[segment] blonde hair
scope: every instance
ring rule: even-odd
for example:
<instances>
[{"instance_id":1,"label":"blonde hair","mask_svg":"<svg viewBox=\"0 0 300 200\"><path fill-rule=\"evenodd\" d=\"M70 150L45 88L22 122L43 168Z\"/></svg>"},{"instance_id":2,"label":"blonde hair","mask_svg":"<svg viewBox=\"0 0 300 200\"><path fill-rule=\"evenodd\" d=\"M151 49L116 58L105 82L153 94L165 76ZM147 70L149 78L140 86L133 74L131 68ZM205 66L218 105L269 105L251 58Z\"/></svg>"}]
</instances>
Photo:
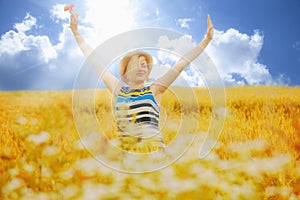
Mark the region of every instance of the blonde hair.
<instances>
[{"instance_id":1,"label":"blonde hair","mask_svg":"<svg viewBox=\"0 0 300 200\"><path fill-rule=\"evenodd\" d=\"M126 77L126 72L127 72L137 66L138 66L139 62L139 58L142 56L144 56L147 62L148 73L148 77L147 77L146 81L149 81L149 75L152 69L152 60L147 59L148 57L142 54L135 54L131 56L130 57L130 58L126 65L120 68L120 75L122 80L126 83L128 83L128 79Z\"/></svg>"}]
</instances>

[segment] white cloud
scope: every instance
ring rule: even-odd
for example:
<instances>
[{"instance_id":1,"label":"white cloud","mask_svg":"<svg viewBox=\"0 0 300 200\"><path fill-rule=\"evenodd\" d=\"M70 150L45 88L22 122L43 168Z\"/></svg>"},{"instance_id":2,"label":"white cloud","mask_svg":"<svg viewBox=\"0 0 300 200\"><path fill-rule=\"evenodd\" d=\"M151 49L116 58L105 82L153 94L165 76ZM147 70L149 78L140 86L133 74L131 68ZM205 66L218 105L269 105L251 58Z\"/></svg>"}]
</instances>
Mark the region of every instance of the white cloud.
<instances>
[{"instance_id":1,"label":"white cloud","mask_svg":"<svg viewBox=\"0 0 300 200\"><path fill-rule=\"evenodd\" d=\"M134 14L136 9L132 6L128 0L121 1L113 0L108 2L106 1L90 0L86 2L87 7L86 14L82 22L79 21L79 29L83 36L92 46L96 46L105 40L123 31L132 29L135 25ZM74 39L69 28L69 22L63 23L63 30L60 34L59 43L55 45L51 44L48 36L44 35L36 36L28 34L28 31L32 30L37 24L37 19L29 14L27 14L23 21L14 25L15 30L11 30L2 35L0 42L0 55L5 53L13 55L23 51L33 51L35 48L39 54L39 60L40 60L46 63L50 61L49 60L57 58L57 51L61 51L65 52L69 51L72 56L74 52L79 53L79 49L78 46L70 45L70 43L74 43ZM53 20L58 23L58 20L65 20L69 18L69 13L64 11L64 4L55 4L50 11L50 15ZM84 17L79 15L79 20ZM74 50L75 47L78 50Z\"/></svg>"},{"instance_id":2,"label":"white cloud","mask_svg":"<svg viewBox=\"0 0 300 200\"><path fill-rule=\"evenodd\" d=\"M39 53L39 59L48 64L49 60L55 59L57 57L57 53L53 47L48 37L46 36L35 36L37 37L32 36L28 36L28 40L27 42L31 43L32 46L37 48Z\"/></svg>"},{"instance_id":3,"label":"white cloud","mask_svg":"<svg viewBox=\"0 0 300 200\"><path fill-rule=\"evenodd\" d=\"M17 23L13 26L16 30L10 30L2 35L0 42L0 55L6 54L10 55L14 55L19 53L23 51L37 50L39 52L38 59L46 63L51 59L56 58L57 54L49 40L48 36L34 36L26 33L31 30L33 27L37 26L37 22L36 18L27 13L25 18L21 23Z\"/></svg>"},{"instance_id":4,"label":"white cloud","mask_svg":"<svg viewBox=\"0 0 300 200\"><path fill-rule=\"evenodd\" d=\"M27 13L23 21L21 22L23 23L16 23L14 26L14 28L16 28L18 32L25 32L29 30L34 26L36 25L36 18L32 17L29 13Z\"/></svg>"},{"instance_id":5,"label":"white cloud","mask_svg":"<svg viewBox=\"0 0 300 200\"><path fill-rule=\"evenodd\" d=\"M158 40L158 46L161 48L170 50L176 52L176 54L180 55L184 55L186 53L191 49L195 47L196 47L196 43L192 40L192 36L188 35L185 35L181 37L176 39L171 40L166 36L161 36Z\"/></svg>"},{"instance_id":6,"label":"white cloud","mask_svg":"<svg viewBox=\"0 0 300 200\"><path fill-rule=\"evenodd\" d=\"M16 54L17 53L21 51L28 50L28 47L25 46L23 42L23 39L25 35L24 33L18 33L12 30L11 30L2 35L0 42L0 55L6 53L10 55Z\"/></svg>"},{"instance_id":7,"label":"white cloud","mask_svg":"<svg viewBox=\"0 0 300 200\"><path fill-rule=\"evenodd\" d=\"M197 82L201 84L203 84L202 80L198 78L201 78L197 76L191 76L187 75L187 72L183 71L179 76L172 84L174 86L182 86L184 87L195 86L193 83ZM154 65L150 75L150 78L152 81L157 79L167 72L167 71L171 69L171 67L167 65Z\"/></svg>"},{"instance_id":8,"label":"white cloud","mask_svg":"<svg viewBox=\"0 0 300 200\"><path fill-rule=\"evenodd\" d=\"M12 55L17 53L21 51L24 51L29 49L28 42L26 42L26 38L25 32L30 30L32 27L36 25L36 18L32 17L28 12L22 23L16 23L13 27L18 31L13 30L10 30L1 36L0 45L0 54L1 56L4 52L5 53Z\"/></svg>"},{"instance_id":9,"label":"white cloud","mask_svg":"<svg viewBox=\"0 0 300 200\"><path fill-rule=\"evenodd\" d=\"M182 76L194 85L202 85L201 80L203 80L199 76L199 70L204 78L213 80L219 76L226 85L243 85L248 84L252 85L261 84L283 84L283 77L281 76L277 79L273 79L266 65L259 63L258 59L263 43L263 35L261 35L259 31L254 31L253 35L242 34L238 30L232 29L225 31L221 31L215 30L214 38L206 49L204 55L202 55L198 58L202 65L200 70L191 67L186 69ZM186 37L184 36L180 38L172 40L165 36L161 36L158 41L159 46L168 50L177 52L182 55L195 47L195 43L190 36ZM173 64L180 58L170 53L168 54L161 52L158 53L158 58L162 64L171 63ZM217 71L212 70L216 67ZM209 56L207 59L205 54Z\"/></svg>"},{"instance_id":10,"label":"white cloud","mask_svg":"<svg viewBox=\"0 0 300 200\"><path fill-rule=\"evenodd\" d=\"M250 36L249 35L240 33L238 30L232 29L228 29L226 32L222 31L215 30L215 34L214 38L210 44L207 49L207 53L211 56L221 75L225 80L229 77L233 78L230 74L237 74L241 76L247 83L251 85L262 84L274 84L275 82L269 72L267 66L263 64L258 62L258 58L263 44L263 35L261 35L259 31L254 31L254 34ZM241 83L240 80L236 80L232 79L231 82Z\"/></svg>"},{"instance_id":11,"label":"white cloud","mask_svg":"<svg viewBox=\"0 0 300 200\"><path fill-rule=\"evenodd\" d=\"M189 28L189 24L187 24L193 20L190 18L180 18L177 20L177 24L182 28L190 29Z\"/></svg>"},{"instance_id":12,"label":"white cloud","mask_svg":"<svg viewBox=\"0 0 300 200\"><path fill-rule=\"evenodd\" d=\"M182 37L175 39L171 40L166 36L161 36L158 40L158 45L162 50L158 51L157 56L158 62L162 65L164 65L170 68L173 65L178 61L180 57L181 57L190 50L196 47L196 43L193 41L191 36L189 35L183 35ZM202 85L203 87L204 83L203 78L201 74L195 70L195 66L191 66L193 67L187 67L180 75L179 80L176 80L173 84L173 85L180 86L198 86Z\"/></svg>"},{"instance_id":13,"label":"white cloud","mask_svg":"<svg viewBox=\"0 0 300 200\"><path fill-rule=\"evenodd\" d=\"M31 62L50 70L52 74L48 78L43 76L36 79L31 87L37 87L41 85L46 88L55 85L55 88L59 88L64 82L66 84L73 80L77 70L83 62L85 58L77 45L73 36L69 28L69 13L62 10L65 5L57 4L50 9L50 15L55 22L62 25L62 30L59 34L58 43L52 44L49 39L50 35L32 35L36 28L40 27L37 18L29 14L26 15L23 21L14 25L14 29L10 30L2 35L0 41L0 48L1 62L5 62L5 58L9 58L10 61L19 62L20 53L25 53L30 54L32 59L36 57L36 61ZM258 31L254 31L253 35L242 34L238 30L232 29L225 31L221 31L215 30L215 35L213 40L209 45L206 51L215 65L225 83L233 85L238 84L265 84L282 83L287 78L281 75L275 80L271 76L267 67L263 64L259 63L258 59L263 43L263 35ZM122 32L132 30L138 26L137 7L129 0L113 0L109 1L99 0L85 0L85 6L86 10L79 10L79 31L89 44L96 47L104 41ZM178 55L182 55L197 45L188 34L176 39L163 36L159 38L158 43L161 48L176 52L176 54L164 51L157 52L158 64L170 67L179 59ZM199 72L192 67L188 67L181 75L176 84L204 85ZM209 67L205 65L201 67L201 72L207 77L213 77L215 72L209 69ZM178 19L178 24L183 28L189 28L189 23L193 20L190 18ZM159 19L160 13L157 8L154 15ZM207 62L207 58L203 57L199 60ZM0 62L2 68L7 66ZM293 47L298 48L298 42Z\"/></svg>"},{"instance_id":14,"label":"white cloud","mask_svg":"<svg viewBox=\"0 0 300 200\"><path fill-rule=\"evenodd\" d=\"M51 9L50 12L52 19L54 19L58 24L58 20L64 20L69 19L70 15L69 12L65 12L64 9L65 5L63 4L58 4L54 5Z\"/></svg>"},{"instance_id":15,"label":"white cloud","mask_svg":"<svg viewBox=\"0 0 300 200\"><path fill-rule=\"evenodd\" d=\"M77 71L84 63L85 59L72 34L69 28L69 20L70 14L63 9L65 5L61 4L56 4L49 10L50 16L54 22L62 25L62 31L58 34L59 36L57 44L51 44L50 39L54 35L45 35L37 34L36 28L45 27L42 20L38 22L34 16L27 14L23 21L14 25L14 29L10 30L2 35L0 41L0 56L1 54L0 65L4 74L10 75L14 77L17 74L21 74L30 70L30 83L26 77L11 81L8 85L16 85L20 87L20 82L25 81L24 85L31 89L52 89L50 88L58 89L67 85L70 86L76 76ZM79 3L86 6L79 6L79 30L84 39L92 46L96 47L102 42L115 35L125 31L131 30L136 26L135 15L137 10L129 0L114 0L110 1L98 0L86 0L85 3ZM14 88L11 86L7 86L7 88ZM2 84L1 89L5 88ZM24 60L29 62L23 63Z\"/></svg>"}]
</instances>

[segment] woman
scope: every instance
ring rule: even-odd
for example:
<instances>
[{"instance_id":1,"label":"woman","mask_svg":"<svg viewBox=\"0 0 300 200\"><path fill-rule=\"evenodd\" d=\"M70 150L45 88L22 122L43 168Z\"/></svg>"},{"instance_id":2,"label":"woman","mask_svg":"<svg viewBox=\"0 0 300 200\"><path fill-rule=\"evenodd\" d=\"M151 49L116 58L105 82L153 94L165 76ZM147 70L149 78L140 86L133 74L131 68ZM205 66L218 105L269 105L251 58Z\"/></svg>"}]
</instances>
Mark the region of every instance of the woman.
<instances>
[{"instance_id":1,"label":"woman","mask_svg":"<svg viewBox=\"0 0 300 200\"><path fill-rule=\"evenodd\" d=\"M127 151L148 152L150 151L163 150L165 147L158 125L159 117L159 106L164 93L186 67L196 58L200 55L207 46L213 37L213 27L209 14L207 20L207 32L205 38L193 49L187 53L180 59L176 63L172 68L161 77L153 82L150 86L145 86L145 81L147 81L152 68L152 56L144 51L135 51L128 54L120 61L120 69L121 81L105 69L105 66L101 66L97 59L89 58L90 63L99 70L99 74L102 74L101 79L112 94L115 101L115 113L118 130L118 146ZM70 27L75 38L84 55L88 56L93 50L82 37L78 31L78 10L75 15L70 10ZM129 86L123 86L122 81L126 83Z\"/></svg>"}]
</instances>

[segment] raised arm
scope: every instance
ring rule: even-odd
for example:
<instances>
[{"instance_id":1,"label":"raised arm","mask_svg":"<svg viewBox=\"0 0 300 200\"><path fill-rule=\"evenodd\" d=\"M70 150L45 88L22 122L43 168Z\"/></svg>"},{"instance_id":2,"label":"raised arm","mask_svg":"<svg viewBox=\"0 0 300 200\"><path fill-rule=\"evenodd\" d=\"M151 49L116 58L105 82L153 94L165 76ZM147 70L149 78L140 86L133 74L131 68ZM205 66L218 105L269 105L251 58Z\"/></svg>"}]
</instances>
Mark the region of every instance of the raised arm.
<instances>
[{"instance_id":1,"label":"raised arm","mask_svg":"<svg viewBox=\"0 0 300 200\"><path fill-rule=\"evenodd\" d=\"M205 38L193 49L180 58L170 70L160 78L156 80L153 84L152 89L153 92L157 97L159 100L161 97L162 93L164 93L167 88L172 84L184 69L195 59L202 53L212 39L213 37L213 25L211 21L210 17L208 14L207 21L207 32Z\"/></svg>"},{"instance_id":2,"label":"raised arm","mask_svg":"<svg viewBox=\"0 0 300 200\"><path fill-rule=\"evenodd\" d=\"M101 60L99 63L99 57L97 56L90 56L93 51L93 49L84 39L81 35L78 30L78 10L76 10L76 14L74 14L71 10L70 13L70 29L71 29L77 43L83 53L88 59L88 60L92 66L96 69L99 75L102 75L102 80L111 93L112 93L118 88L116 87L120 87L119 80L112 74L107 70L104 72L105 68L106 67L101 64Z\"/></svg>"}]
</instances>

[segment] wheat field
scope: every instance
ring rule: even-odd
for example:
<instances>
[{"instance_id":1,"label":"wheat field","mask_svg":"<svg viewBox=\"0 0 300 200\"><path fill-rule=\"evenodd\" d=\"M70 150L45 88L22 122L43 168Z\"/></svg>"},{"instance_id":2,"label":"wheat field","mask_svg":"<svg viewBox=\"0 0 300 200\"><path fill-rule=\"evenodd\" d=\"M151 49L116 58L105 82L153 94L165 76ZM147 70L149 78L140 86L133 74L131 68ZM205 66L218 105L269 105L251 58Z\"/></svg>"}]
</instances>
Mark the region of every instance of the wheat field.
<instances>
[{"instance_id":1,"label":"wheat field","mask_svg":"<svg viewBox=\"0 0 300 200\"><path fill-rule=\"evenodd\" d=\"M59 199L68 200L125 199L209 199L216 200L220 199L241 200L253 199L276 200L295 200L300 198L300 87L259 86L225 87L226 97L226 104L221 106L212 104L208 89L193 88L198 102L191 100L184 88L175 88L165 94L161 104L162 114L160 123L163 137L168 146L178 135L178 127L183 127L184 133L180 135L181 139L177 145L185 145L185 139L195 134L198 138L183 155L177 161L162 169L148 173L134 174L118 172L98 162L82 145L82 139L76 128L72 104L72 91L28 91L0 92L0 199L6 200L17 199ZM116 135L116 128L112 110L110 94L104 89L98 89L95 93L94 112L98 120L100 128L109 139L114 139ZM207 156L199 158L199 144L205 140L216 144ZM219 137L212 137L210 130L215 131L210 123L213 118L220 120L224 123L219 131ZM92 112L82 109L81 118L87 116ZM179 94L184 97L180 103L175 96ZM89 124L88 116L83 124ZM186 119L181 123L182 118Z\"/></svg>"}]
</instances>

